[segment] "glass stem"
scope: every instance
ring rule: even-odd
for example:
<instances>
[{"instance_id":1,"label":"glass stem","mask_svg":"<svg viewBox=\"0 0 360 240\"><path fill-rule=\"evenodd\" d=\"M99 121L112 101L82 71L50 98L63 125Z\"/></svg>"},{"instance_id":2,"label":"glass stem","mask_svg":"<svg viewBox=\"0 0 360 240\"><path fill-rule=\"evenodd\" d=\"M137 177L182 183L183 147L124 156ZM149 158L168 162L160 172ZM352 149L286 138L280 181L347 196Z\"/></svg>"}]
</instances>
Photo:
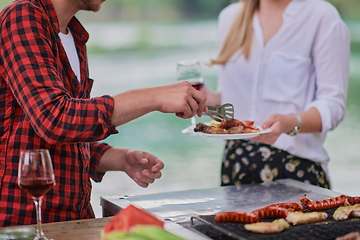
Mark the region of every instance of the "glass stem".
<instances>
[{"instance_id":1,"label":"glass stem","mask_svg":"<svg viewBox=\"0 0 360 240\"><path fill-rule=\"evenodd\" d=\"M191 125L195 125L196 124L196 120L195 116L191 118Z\"/></svg>"},{"instance_id":2,"label":"glass stem","mask_svg":"<svg viewBox=\"0 0 360 240\"><path fill-rule=\"evenodd\" d=\"M42 223L41 213L42 197L38 198L33 198L36 210L37 224L37 239L42 239L44 238L44 234L42 228L41 221Z\"/></svg>"}]
</instances>

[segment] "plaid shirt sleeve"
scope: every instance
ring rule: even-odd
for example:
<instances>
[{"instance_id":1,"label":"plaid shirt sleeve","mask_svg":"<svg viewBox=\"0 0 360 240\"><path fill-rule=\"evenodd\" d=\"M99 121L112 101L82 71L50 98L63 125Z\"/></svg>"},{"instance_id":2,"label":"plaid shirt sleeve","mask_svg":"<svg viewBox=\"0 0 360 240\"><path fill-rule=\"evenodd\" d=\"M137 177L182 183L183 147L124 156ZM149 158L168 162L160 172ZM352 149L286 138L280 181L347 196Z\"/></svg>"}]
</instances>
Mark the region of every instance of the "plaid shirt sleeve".
<instances>
[{"instance_id":1,"label":"plaid shirt sleeve","mask_svg":"<svg viewBox=\"0 0 360 240\"><path fill-rule=\"evenodd\" d=\"M112 97L108 96L97 97L89 99L83 99L73 95L70 89L64 85L63 69L56 55L54 43L57 36L54 35L48 20L39 9L29 4L17 5L16 11L11 11L1 24L1 54L3 58L1 64L0 71L5 73L5 80L10 87L17 101L25 113L33 128L38 135L50 144L82 142L92 142L104 139L117 131L111 123L114 101Z\"/></svg>"},{"instance_id":2,"label":"plaid shirt sleeve","mask_svg":"<svg viewBox=\"0 0 360 240\"><path fill-rule=\"evenodd\" d=\"M92 179L96 182L101 182L102 179L105 173L99 172L97 170L100 160L103 155L111 146L105 143L97 142L95 142L90 144L90 170L90 175Z\"/></svg>"}]
</instances>

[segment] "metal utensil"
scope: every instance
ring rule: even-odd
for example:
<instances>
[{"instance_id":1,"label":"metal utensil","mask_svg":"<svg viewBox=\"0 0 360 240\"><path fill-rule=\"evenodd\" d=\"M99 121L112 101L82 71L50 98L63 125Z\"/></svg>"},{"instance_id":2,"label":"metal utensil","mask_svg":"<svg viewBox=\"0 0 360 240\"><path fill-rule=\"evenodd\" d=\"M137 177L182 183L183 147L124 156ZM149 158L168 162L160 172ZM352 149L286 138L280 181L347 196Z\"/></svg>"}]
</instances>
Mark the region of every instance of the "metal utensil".
<instances>
[{"instance_id":1,"label":"metal utensil","mask_svg":"<svg viewBox=\"0 0 360 240\"><path fill-rule=\"evenodd\" d=\"M220 105L211 106L209 105L207 106L208 110L208 112L203 114L207 115L216 121L220 122L224 119L227 119L225 120L229 121L234 119L234 109L233 105L229 103L224 103L226 104Z\"/></svg>"}]
</instances>

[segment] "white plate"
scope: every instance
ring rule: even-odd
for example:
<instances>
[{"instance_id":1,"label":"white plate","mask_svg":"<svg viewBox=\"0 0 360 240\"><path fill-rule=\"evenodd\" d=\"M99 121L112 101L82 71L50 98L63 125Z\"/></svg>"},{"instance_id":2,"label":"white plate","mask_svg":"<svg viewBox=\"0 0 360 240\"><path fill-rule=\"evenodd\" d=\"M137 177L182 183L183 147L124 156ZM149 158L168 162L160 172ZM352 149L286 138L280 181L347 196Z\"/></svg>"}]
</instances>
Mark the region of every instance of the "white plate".
<instances>
[{"instance_id":1,"label":"white plate","mask_svg":"<svg viewBox=\"0 0 360 240\"><path fill-rule=\"evenodd\" d=\"M254 133L233 134L209 134L201 132L195 132L194 129L196 125L195 123L195 125L191 125L182 131L182 133L190 135L199 135L204 137L220 139L234 140L237 139L247 139L255 137L261 135L259 134L263 134L271 132L271 129L269 129L263 130L261 127L257 126L260 130L260 132ZM206 123L204 124L208 125L211 123Z\"/></svg>"}]
</instances>

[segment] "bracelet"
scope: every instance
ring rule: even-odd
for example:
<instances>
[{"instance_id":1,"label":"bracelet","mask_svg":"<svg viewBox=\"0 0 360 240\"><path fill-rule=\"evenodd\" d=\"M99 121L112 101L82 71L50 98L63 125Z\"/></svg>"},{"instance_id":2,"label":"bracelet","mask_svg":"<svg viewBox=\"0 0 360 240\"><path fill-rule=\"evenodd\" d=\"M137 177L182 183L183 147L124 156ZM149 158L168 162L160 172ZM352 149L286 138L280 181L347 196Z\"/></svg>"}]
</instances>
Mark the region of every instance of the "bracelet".
<instances>
[{"instance_id":1,"label":"bracelet","mask_svg":"<svg viewBox=\"0 0 360 240\"><path fill-rule=\"evenodd\" d=\"M297 125L295 126L293 130L292 130L288 133L286 133L290 136L294 136L298 134L299 133L302 122L302 121L301 117L298 114L290 113L295 116L297 120Z\"/></svg>"}]
</instances>

